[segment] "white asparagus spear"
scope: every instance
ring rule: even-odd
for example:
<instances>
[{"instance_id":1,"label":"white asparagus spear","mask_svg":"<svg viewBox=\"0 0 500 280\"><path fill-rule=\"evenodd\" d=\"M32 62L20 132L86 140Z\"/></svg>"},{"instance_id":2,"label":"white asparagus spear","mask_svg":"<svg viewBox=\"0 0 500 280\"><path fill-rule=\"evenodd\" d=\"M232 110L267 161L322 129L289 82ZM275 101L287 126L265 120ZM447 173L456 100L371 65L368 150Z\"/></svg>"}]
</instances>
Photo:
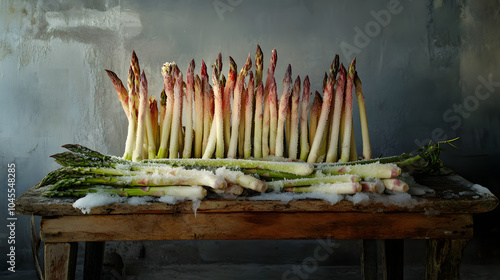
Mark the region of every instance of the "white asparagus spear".
<instances>
[{"instance_id":1,"label":"white asparagus spear","mask_svg":"<svg viewBox=\"0 0 500 280\"><path fill-rule=\"evenodd\" d=\"M144 71L140 77L139 105L138 122L136 137L136 143L134 151L132 158L133 161L139 161L144 159L144 151L143 147L145 132L145 126L148 103L147 102L148 87L146 77Z\"/></svg>"},{"instance_id":2,"label":"white asparagus spear","mask_svg":"<svg viewBox=\"0 0 500 280\"><path fill-rule=\"evenodd\" d=\"M324 138L324 134L326 129L327 119L328 118L331 105L333 97L333 89L335 82L331 74L328 79L324 94L323 103L321 109L321 114L318 122L318 126L314 138L313 142L311 146L311 150L307 161L310 163L315 163L317 160L319 150L322 142Z\"/></svg>"},{"instance_id":3,"label":"white asparagus spear","mask_svg":"<svg viewBox=\"0 0 500 280\"><path fill-rule=\"evenodd\" d=\"M327 153L326 162L335 162L338 160L339 142L340 127L342 110L343 106L345 91L346 75L346 71L342 63L340 66L340 70L336 85L333 120L331 120L330 133L330 144L328 148Z\"/></svg>"},{"instance_id":4,"label":"white asparagus spear","mask_svg":"<svg viewBox=\"0 0 500 280\"><path fill-rule=\"evenodd\" d=\"M306 161L309 153L310 148L309 144L308 135L308 121L311 91L310 93L310 83L309 78L307 75L304 80L303 86L303 90L301 107L300 130L300 146L301 144L300 153L300 158L302 161Z\"/></svg>"},{"instance_id":5,"label":"white asparagus spear","mask_svg":"<svg viewBox=\"0 0 500 280\"><path fill-rule=\"evenodd\" d=\"M236 158L236 154L239 134L239 130L241 118L241 102L244 86L244 81L247 74L252 65L251 58L250 53L245 64L239 72L234 92L233 103L232 121L231 134L229 148L227 155L227 158Z\"/></svg>"},{"instance_id":6,"label":"white asparagus spear","mask_svg":"<svg viewBox=\"0 0 500 280\"><path fill-rule=\"evenodd\" d=\"M252 130L253 126L252 124L253 119L254 89L254 79L253 72L249 72L249 82L247 90L247 94L245 100L245 124L244 149L244 158L250 158L252 154Z\"/></svg>"},{"instance_id":7,"label":"white asparagus spear","mask_svg":"<svg viewBox=\"0 0 500 280\"><path fill-rule=\"evenodd\" d=\"M300 102L300 91L301 81L300 76L297 76L292 94L291 101L291 122L290 137L290 141L288 144L288 157L292 159L297 159L298 153L299 129L299 122L300 114L299 116Z\"/></svg>"},{"instance_id":8,"label":"white asparagus spear","mask_svg":"<svg viewBox=\"0 0 500 280\"><path fill-rule=\"evenodd\" d=\"M193 133L193 106L194 84L194 74L195 62L193 58L188 67L186 79L186 85L185 106L183 106L185 111L186 120L185 126L184 145L182 155L185 158L190 158L192 153L193 141L194 138Z\"/></svg>"},{"instance_id":9,"label":"white asparagus spear","mask_svg":"<svg viewBox=\"0 0 500 280\"><path fill-rule=\"evenodd\" d=\"M276 142L275 155L278 157L283 157L284 153L285 123L287 114L287 110L289 103L292 87L292 82L291 73L292 75L291 65L289 64L284 77L283 82L284 87L280 99L279 107L278 112L278 117L276 138Z\"/></svg>"},{"instance_id":10,"label":"white asparagus spear","mask_svg":"<svg viewBox=\"0 0 500 280\"><path fill-rule=\"evenodd\" d=\"M175 78L174 91L174 103L172 117L172 122L170 140L169 154L169 158L177 158L179 155L179 130L181 126L181 112L183 91L182 87L183 81L183 77L182 73L176 65L173 70L173 74Z\"/></svg>"},{"instance_id":11,"label":"white asparagus spear","mask_svg":"<svg viewBox=\"0 0 500 280\"><path fill-rule=\"evenodd\" d=\"M352 109L353 94L352 89L353 91L353 82L355 71L356 58L354 58L349 67L345 92L345 97L344 108L343 112L344 128L341 153L340 161L345 162L349 161L350 157L352 130L352 113L353 107Z\"/></svg>"}]
</instances>

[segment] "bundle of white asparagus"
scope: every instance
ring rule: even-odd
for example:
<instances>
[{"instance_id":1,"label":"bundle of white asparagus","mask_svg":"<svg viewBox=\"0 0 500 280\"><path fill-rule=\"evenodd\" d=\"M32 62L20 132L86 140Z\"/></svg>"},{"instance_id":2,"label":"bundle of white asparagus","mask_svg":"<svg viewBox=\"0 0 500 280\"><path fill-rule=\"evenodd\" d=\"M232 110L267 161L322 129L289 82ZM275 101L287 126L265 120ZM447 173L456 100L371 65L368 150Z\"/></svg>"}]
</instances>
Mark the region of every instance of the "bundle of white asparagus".
<instances>
[{"instance_id":1,"label":"bundle of white asparagus","mask_svg":"<svg viewBox=\"0 0 500 280\"><path fill-rule=\"evenodd\" d=\"M275 75L277 52L273 49L265 81L263 75L263 54L257 45L254 73L250 54L240 72L230 56L227 78L222 74L222 55L218 54L209 80L206 63L202 61L200 73L195 75L195 60L189 63L185 77L175 62L165 63L161 69L164 85L159 106L154 96L148 94L148 84L145 73L140 71L139 60L133 51L126 87L114 72L107 70L128 120L128 131L123 158L105 156L79 145L66 145L70 152L54 155L57 161L66 167L55 171L44 179L44 184L54 184L48 195L81 195L96 189L87 187L99 184L108 186L105 190L122 195L154 195L172 193L179 195L185 185L197 186L198 196L205 196L202 186L221 192L242 193L243 188L258 192L269 191L318 192L352 194L361 191L382 192L386 189L398 192L408 192L408 184L399 179L401 167L411 165L423 159L422 154L414 156L407 154L395 157L372 159L365 106L361 82L356 69L356 59L352 60L347 70L336 55L330 68L325 74L321 94L316 90L313 96L308 75L303 81L297 76L293 82L291 65L287 67L283 80L283 92L278 96ZM362 158L358 160L353 125L353 106L354 92L359 106L362 143ZM425 153L440 152L437 146L429 146ZM75 183L74 177L80 179L84 174L85 180ZM89 165L96 157L104 160ZM87 186L76 190L72 185ZM164 188L174 187L170 193ZM135 191L124 191L128 187Z\"/></svg>"}]
</instances>

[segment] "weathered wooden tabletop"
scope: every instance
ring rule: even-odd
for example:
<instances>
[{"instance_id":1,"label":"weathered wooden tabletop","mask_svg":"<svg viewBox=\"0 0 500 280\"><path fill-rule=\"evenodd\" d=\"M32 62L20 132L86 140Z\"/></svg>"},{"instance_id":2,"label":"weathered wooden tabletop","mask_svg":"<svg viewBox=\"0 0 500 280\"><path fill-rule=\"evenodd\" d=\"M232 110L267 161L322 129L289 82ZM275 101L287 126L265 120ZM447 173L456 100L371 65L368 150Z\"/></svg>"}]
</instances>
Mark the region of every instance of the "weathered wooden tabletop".
<instances>
[{"instance_id":1,"label":"weathered wooden tabletop","mask_svg":"<svg viewBox=\"0 0 500 280\"><path fill-rule=\"evenodd\" d=\"M472 188L473 184L460 176L451 173L451 175L416 177L418 183L430 188L435 191L421 196L413 196L411 202L401 205L372 201L365 201L356 204L346 199L332 205L327 201L311 199L293 200L286 203L270 200L251 200L247 197L240 197L232 199L212 198L204 199L197 209L197 213L232 212L365 212L369 213L390 212L418 212L450 214L467 214L488 212L494 209L498 204L498 199L490 194L479 192ZM65 216L84 215L81 210L71 206L77 198L42 197L43 190L35 186L19 197L16 202L16 212L23 215L48 216ZM153 201L145 205L138 205L134 206L127 203L116 203L92 208L90 215L128 214L194 213L192 201L187 201L170 204Z\"/></svg>"}]
</instances>

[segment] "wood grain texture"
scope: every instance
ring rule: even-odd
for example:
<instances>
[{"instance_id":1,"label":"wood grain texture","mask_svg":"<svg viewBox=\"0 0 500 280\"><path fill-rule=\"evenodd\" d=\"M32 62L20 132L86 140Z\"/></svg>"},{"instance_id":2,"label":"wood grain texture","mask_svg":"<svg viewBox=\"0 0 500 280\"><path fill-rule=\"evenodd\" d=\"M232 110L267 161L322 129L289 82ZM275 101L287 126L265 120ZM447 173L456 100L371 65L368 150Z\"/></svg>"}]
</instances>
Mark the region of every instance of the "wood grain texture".
<instances>
[{"instance_id":1,"label":"wood grain texture","mask_svg":"<svg viewBox=\"0 0 500 280\"><path fill-rule=\"evenodd\" d=\"M452 280L459 279L459 274L460 270L459 268L463 253L463 251L467 243L468 239L459 239L455 240L445 239L434 239L427 241L426 252L427 257L426 270L426 280Z\"/></svg>"},{"instance_id":2,"label":"wood grain texture","mask_svg":"<svg viewBox=\"0 0 500 280\"><path fill-rule=\"evenodd\" d=\"M471 189L472 183L457 175L447 175L416 178L419 183L432 188L435 192L423 196L413 197L414 203L410 206L385 205L371 201L354 205L351 201L343 200L333 205L325 201L312 199L292 201L285 203L278 201L251 201L246 197L241 197L234 199L208 198L203 200L197 211L201 213L261 212L362 212L366 213L381 212L429 212L446 214L479 213L488 212L494 209L498 204L498 200L495 196L479 194ZM16 199L16 213L24 215L52 216L67 215L84 215L79 209L75 209L72 205L76 198L46 198L41 196L43 189L39 189L35 186ZM96 215L123 214L140 214L147 213L151 214L168 213L194 213L192 202L186 201L172 205L159 202L153 202L147 205L139 205L135 206L125 203L118 203L92 208L91 214Z\"/></svg>"},{"instance_id":3,"label":"wood grain texture","mask_svg":"<svg viewBox=\"0 0 500 280\"><path fill-rule=\"evenodd\" d=\"M45 279L58 280L71 280L75 278L76 259L78 246L77 242L65 243L52 243L48 242L50 243L45 243Z\"/></svg>"},{"instance_id":4,"label":"wood grain texture","mask_svg":"<svg viewBox=\"0 0 500 280\"><path fill-rule=\"evenodd\" d=\"M198 213L196 217L192 214L169 214L98 215L80 216L65 216L41 219L41 237L44 242L103 241L152 240L229 239L309 239L322 238L345 239L401 239L408 238L417 239L440 238L470 238L472 234L472 215L450 215L430 216L414 213L298 213L255 213Z\"/></svg>"}]
</instances>

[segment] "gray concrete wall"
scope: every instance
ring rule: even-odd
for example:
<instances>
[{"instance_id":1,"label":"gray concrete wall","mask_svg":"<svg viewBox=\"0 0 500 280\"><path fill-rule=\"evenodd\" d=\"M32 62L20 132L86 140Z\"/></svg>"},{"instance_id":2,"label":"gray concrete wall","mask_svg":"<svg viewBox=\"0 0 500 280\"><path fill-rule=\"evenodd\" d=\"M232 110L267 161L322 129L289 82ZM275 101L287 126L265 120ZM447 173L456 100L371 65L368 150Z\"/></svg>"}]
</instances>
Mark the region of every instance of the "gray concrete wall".
<instances>
[{"instance_id":1,"label":"gray concrete wall","mask_svg":"<svg viewBox=\"0 0 500 280\"><path fill-rule=\"evenodd\" d=\"M282 76L287 65L292 64L293 75L310 76L313 89L320 89L323 75L337 52L344 64L357 57L357 69L364 86L374 155L391 155L414 150L431 140L438 141L459 137L455 144L459 149L448 148L443 156L447 165L469 179L490 188L498 195L500 190L494 175L500 166L498 162L500 141L500 71L499 0L413 1L282 1L216 0L212 1L50 0L0 0L0 182L7 183L7 164L16 163L16 188L18 196L35 184L47 173L58 167L48 156L61 151L60 146L67 143L79 143L109 154L119 155L123 153L126 131L126 119L104 69L111 69L125 80L132 50L136 51L150 83L150 92L158 97L163 85L159 69L165 61L176 61L184 72L191 58L195 58L198 68L203 58L209 65L221 51L227 67L227 56L231 55L241 66L249 53L253 54L258 43L262 47L266 68L272 48L278 49L277 81ZM478 217L477 236L482 237L477 249L470 254L485 257L500 257L487 243L499 228L489 221L499 216L497 212ZM18 269L32 269L28 233L28 217L19 217L16 230ZM219 252L220 259L208 261L230 262L234 260L229 253L215 243L200 244L188 243L181 260L187 262L207 261L200 250ZM4 226L0 226L0 268L6 268L7 233ZM0 220L7 221L7 191L0 191ZM254 252L271 244L255 242L250 246ZM267 262L283 261L265 253L262 257ZM296 246L299 252L311 244L305 242ZM131 251L136 250L140 244L128 244ZM350 243L341 243L348 248L356 248ZM125 257L134 256L123 251Z\"/></svg>"}]
</instances>

